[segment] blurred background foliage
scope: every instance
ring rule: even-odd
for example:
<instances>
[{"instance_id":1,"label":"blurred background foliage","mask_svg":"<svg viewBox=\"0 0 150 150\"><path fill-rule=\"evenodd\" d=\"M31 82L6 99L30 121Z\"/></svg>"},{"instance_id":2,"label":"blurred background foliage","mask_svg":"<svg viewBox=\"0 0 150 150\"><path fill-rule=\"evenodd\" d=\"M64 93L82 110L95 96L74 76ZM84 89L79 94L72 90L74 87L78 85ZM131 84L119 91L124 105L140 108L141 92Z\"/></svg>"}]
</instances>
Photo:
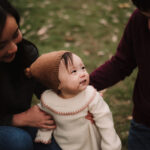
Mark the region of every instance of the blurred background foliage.
<instances>
[{"instance_id":1,"label":"blurred background foliage","mask_svg":"<svg viewBox=\"0 0 150 150\"><path fill-rule=\"evenodd\" d=\"M102 64L114 54L122 35L126 24L131 14L135 8L129 0L86 0L20 0L11 0L12 4L16 7L19 12L21 16L21 22L20 27L23 34L25 38L31 41L38 47L40 54L50 51L57 50L66 49L76 53L82 58L86 66L89 73ZM112 110L116 129L122 141L123 146L122 150L127 150L127 140L129 128L131 118L132 102L132 96L133 86L135 79L137 70L135 70L132 75L114 86L104 90L104 98L107 102ZM35 98L34 96L33 103L36 102Z\"/></svg>"}]
</instances>

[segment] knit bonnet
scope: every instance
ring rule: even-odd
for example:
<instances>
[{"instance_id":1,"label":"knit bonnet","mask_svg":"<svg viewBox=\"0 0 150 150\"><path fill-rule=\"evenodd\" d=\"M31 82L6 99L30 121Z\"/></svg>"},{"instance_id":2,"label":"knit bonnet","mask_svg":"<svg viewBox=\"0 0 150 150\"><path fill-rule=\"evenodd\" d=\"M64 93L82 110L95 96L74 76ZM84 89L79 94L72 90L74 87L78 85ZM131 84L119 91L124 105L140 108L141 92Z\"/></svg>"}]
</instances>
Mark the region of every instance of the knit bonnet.
<instances>
[{"instance_id":1,"label":"knit bonnet","mask_svg":"<svg viewBox=\"0 0 150 150\"><path fill-rule=\"evenodd\" d=\"M61 50L60 51L56 51L47 53L42 55L35 60L30 67L30 72L31 76L35 78L41 82L44 86L53 90L57 93L58 93L59 80L58 77L59 67L62 56L69 51Z\"/></svg>"}]
</instances>

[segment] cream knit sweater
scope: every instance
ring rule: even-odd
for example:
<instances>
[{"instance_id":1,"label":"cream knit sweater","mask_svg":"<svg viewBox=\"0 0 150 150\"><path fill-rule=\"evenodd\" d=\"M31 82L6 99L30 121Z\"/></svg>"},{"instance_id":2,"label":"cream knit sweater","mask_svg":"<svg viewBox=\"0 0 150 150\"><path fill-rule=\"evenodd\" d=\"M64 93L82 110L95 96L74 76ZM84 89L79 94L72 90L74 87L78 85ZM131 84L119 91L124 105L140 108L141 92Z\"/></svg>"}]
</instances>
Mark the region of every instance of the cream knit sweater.
<instances>
[{"instance_id":1,"label":"cream knit sweater","mask_svg":"<svg viewBox=\"0 0 150 150\"><path fill-rule=\"evenodd\" d=\"M55 121L57 126L55 130L45 130L39 129L36 137L35 141L46 143L51 140L52 132L55 139L59 145L63 150L121 150L121 142L114 128L113 120L112 115L108 106L100 95L92 86L88 86L87 88L76 96L68 99L64 99L60 97L50 90L45 91L42 95L41 100L41 104L38 106L43 110L52 115ZM95 125L90 122L89 120L85 119L86 114L87 116L88 111L93 114L93 118L95 122Z\"/></svg>"}]
</instances>

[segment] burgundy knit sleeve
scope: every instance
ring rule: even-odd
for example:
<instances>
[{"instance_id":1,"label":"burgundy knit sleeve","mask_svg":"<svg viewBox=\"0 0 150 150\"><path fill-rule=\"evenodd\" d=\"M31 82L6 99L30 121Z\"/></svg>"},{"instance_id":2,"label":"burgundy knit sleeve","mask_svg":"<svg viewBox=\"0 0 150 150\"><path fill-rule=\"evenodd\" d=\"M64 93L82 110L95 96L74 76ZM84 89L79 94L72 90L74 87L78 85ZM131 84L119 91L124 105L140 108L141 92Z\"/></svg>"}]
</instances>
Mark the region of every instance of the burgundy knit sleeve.
<instances>
[{"instance_id":1,"label":"burgundy knit sleeve","mask_svg":"<svg viewBox=\"0 0 150 150\"><path fill-rule=\"evenodd\" d=\"M120 42L118 46L117 50L113 57L95 70L90 74L90 84L94 86L97 90L101 90L108 87L113 85L119 81L124 79L126 76L130 75L133 70L136 66L136 62L134 56L132 40L134 33L134 27L136 11L135 11L130 18L127 24Z\"/></svg>"}]
</instances>

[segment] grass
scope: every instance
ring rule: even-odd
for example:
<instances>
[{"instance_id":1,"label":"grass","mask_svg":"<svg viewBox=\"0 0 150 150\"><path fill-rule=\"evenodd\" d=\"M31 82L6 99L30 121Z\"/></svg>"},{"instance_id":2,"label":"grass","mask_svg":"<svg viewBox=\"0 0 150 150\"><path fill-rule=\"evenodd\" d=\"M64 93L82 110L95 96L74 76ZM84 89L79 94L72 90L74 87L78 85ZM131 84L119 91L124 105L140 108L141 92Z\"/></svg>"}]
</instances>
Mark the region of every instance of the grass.
<instances>
[{"instance_id":1,"label":"grass","mask_svg":"<svg viewBox=\"0 0 150 150\"><path fill-rule=\"evenodd\" d=\"M88 69L89 73L102 64L115 53L117 46L119 42L125 26L134 8L129 0L112 0L114 1L106 0L62 0L64 1L56 0L16 0L11 0L11 1L21 14L21 29L24 37L36 44L39 50L40 54L50 51L63 49L67 49L72 51L79 55L83 60ZM127 140L129 128L129 124L131 119L132 101L131 102L132 96L133 87L136 75L136 71L134 71L131 76L127 78L123 81L110 88L106 89L104 94L104 98L108 103L113 113L114 120L116 129L122 141L123 146L122 150L127 150Z\"/></svg>"}]
</instances>

